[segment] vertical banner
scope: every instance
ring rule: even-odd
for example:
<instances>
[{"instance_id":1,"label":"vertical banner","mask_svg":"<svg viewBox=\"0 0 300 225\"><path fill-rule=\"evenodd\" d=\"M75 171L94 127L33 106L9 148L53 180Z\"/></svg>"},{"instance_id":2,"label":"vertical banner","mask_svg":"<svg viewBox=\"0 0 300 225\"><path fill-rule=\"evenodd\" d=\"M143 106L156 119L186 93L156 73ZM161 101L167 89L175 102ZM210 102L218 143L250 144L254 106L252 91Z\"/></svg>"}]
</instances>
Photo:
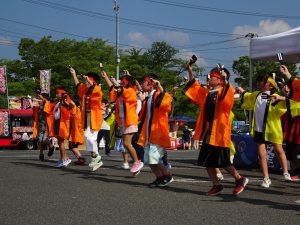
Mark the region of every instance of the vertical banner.
<instances>
[{"instance_id":1,"label":"vertical banner","mask_svg":"<svg viewBox=\"0 0 300 225\"><path fill-rule=\"evenodd\" d=\"M5 95L7 90L6 75L6 71L5 67L0 67L0 94L4 95L4 93Z\"/></svg>"},{"instance_id":2,"label":"vertical banner","mask_svg":"<svg viewBox=\"0 0 300 225\"><path fill-rule=\"evenodd\" d=\"M50 95L51 76L51 69L47 70L42 70L38 71L40 72L40 85L41 93L46 93Z\"/></svg>"},{"instance_id":3,"label":"vertical banner","mask_svg":"<svg viewBox=\"0 0 300 225\"><path fill-rule=\"evenodd\" d=\"M9 124L9 111L7 110L0 110L0 137L8 137L10 135Z\"/></svg>"}]
</instances>

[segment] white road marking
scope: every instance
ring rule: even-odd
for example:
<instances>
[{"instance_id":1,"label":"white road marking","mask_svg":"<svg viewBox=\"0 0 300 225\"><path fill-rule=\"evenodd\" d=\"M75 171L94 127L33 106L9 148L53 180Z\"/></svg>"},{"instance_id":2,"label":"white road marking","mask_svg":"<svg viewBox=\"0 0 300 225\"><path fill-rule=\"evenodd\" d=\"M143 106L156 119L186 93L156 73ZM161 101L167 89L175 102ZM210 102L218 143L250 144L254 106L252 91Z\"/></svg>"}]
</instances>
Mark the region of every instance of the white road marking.
<instances>
[{"instance_id":1,"label":"white road marking","mask_svg":"<svg viewBox=\"0 0 300 225\"><path fill-rule=\"evenodd\" d=\"M212 182L210 181L205 180L191 179L174 179L175 182L190 183L203 183ZM262 181L262 178L251 178L250 180L249 178L249 183L255 182L259 182ZM233 182L235 180L232 178L226 178L221 181L229 181ZM300 199L299 202L300 204Z\"/></svg>"}]
</instances>

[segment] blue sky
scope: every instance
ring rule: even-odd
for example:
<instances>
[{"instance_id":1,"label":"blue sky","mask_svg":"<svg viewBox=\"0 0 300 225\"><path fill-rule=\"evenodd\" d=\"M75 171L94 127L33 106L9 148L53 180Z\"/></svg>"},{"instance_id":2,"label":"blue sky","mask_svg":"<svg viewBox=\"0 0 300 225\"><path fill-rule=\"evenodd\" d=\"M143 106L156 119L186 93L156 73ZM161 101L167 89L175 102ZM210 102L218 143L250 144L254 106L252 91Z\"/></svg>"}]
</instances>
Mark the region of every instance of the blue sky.
<instances>
[{"instance_id":1,"label":"blue sky","mask_svg":"<svg viewBox=\"0 0 300 225\"><path fill-rule=\"evenodd\" d=\"M230 68L233 60L242 55L248 55L248 40L244 38L233 40L250 32L263 36L285 31L300 26L300 16L294 19L290 16L299 16L300 1L294 0L287 1L277 0L254 1L218 0L211 1L205 0L165 0L161 1L153 0L119 0L121 21L120 28L120 43L124 44L123 48L128 48L128 45L148 49L152 42L164 40L178 48L180 52L179 57L188 59L194 52L199 58L199 65L204 67L208 70L216 65L216 63L221 63ZM113 5L113 0L49 0L45 1L29 0L1 0L0 31L0 58L8 58L13 59L18 58L17 46L21 37L27 37L38 40L43 36L51 35L54 39L71 38L81 40L85 37L103 38L115 43L115 27ZM31 25L78 35L74 36L36 28ZM77 9L86 10L84 15L79 15ZM67 6L67 11L58 10L50 7L61 8ZM35 4L36 2L49 5L47 7ZM77 12L76 14L69 12L71 8ZM147 25L143 22L152 24L152 28ZM182 3L184 7L174 6ZM262 16L252 16L258 13ZM221 9L226 13L220 13ZM279 18L288 16L290 18ZM236 14L238 10L241 14ZM133 24L133 20L138 22ZM242 15L246 13L251 15ZM158 3L163 2L168 4Z\"/></svg>"}]
</instances>

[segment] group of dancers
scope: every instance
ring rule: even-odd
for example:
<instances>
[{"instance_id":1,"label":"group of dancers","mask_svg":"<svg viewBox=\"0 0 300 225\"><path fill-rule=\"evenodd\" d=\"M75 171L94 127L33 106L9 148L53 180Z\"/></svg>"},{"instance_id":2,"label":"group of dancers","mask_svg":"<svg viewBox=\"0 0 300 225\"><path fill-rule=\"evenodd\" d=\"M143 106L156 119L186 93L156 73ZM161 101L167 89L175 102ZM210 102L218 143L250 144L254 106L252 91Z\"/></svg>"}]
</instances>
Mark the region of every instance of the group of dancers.
<instances>
[{"instance_id":1,"label":"group of dancers","mask_svg":"<svg viewBox=\"0 0 300 225\"><path fill-rule=\"evenodd\" d=\"M154 181L149 184L150 187L163 187L169 185L174 180L169 170L169 165L166 161L166 148L171 146L169 134L169 114L172 109L173 93L167 93L155 74L146 74L139 82L126 71L119 81L109 77L105 71L101 70L100 75L90 71L83 76L83 82L79 81L74 68L70 67L69 71L73 79L79 101L72 100L64 86L56 88L56 99L51 101L47 93L39 93L39 105L34 107L34 137L38 139L41 160L44 160L43 151L48 143L49 138L56 137L60 153L60 158L57 163L56 167L67 167L71 162L66 153L65 141L69 140L69 148L77 158L76 164L83 165L87 162L78 149L79 145L85 144L86 150L90 152L91 159L88 165L91 171L95 171L103 165L102 158L99 152L99 132L107 117L106 102L102 103L103 94L100 83L100 78L104 79L109 87L109 102L114 105L114 114L117 125L117 133L123 147L124 168L129 169L132 174L137 175L142 169L145 164L149 165L155 177ZM207 194L211 196L219 194L224 190L221 181L223 177L219 168L224 168L235 180L233 194L240 194L249 182L248 178L241 176L234 166L230 152L231 136L231 117L234 100L234 95L237 91L241 96L241 108L253 111L252 128L251 132L258 147L258 154L263 176L262 186L266 188L270 187L271 181L268 171L266 144L272 144L282 167L284 180L291 181L296 179L295 175L300 174L300 140L299 136L300 128L300 80L291 76L286 66L280 65L280 71L286 79L280 83L271 76L260 76L257 82L259 90L253 92L249 92L240 87L234 88L229 80L230 72L223 66L219 65L211 70L208 77L207 85L200 84L195 78L192 71L192 62L187 65L188 79L182 91L200 110L195 129L194 142L202 142L197 165L205 167L213 185ZM287 159L291 162L293 176L288 172ZM128 154L132 157L133 164L129 168L128 159ZM280 87L286 95L282 97L278 94ZM286 153L282 147L283 139L286 143ZM143 149L142 158L139 153L138 147ZM49 157L53 152L53 147L48 152ZM106 153L109 154L109 147L106 147Z\"/></svg>"}]
</instances>

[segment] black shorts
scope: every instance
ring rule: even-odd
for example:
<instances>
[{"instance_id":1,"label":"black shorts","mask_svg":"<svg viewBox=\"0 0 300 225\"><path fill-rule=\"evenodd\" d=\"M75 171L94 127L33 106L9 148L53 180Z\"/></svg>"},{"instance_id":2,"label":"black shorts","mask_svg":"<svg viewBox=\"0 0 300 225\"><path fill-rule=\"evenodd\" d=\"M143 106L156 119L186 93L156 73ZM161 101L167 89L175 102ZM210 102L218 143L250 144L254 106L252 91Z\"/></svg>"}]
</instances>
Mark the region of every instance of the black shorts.
<instances>
[{"instance_id":1,"label":"black shorts","mask_svg":"<svg viewBox=\"0 0 300 225\"><path fill-rule=\"evenodd\" d=\"M208 167L213 168L222 168L227 167L232 165L231 161L230 160L230 149L226 147L223 147L213 146L206 143L203 143L199 154L198 161L198 166Z\"/></svg>"},{"instance_id":2,"label":"black shorts","mask_svg":"<svg viewBox=\"0 0 300 225\"><path fill-rule=\"evenodd\" d=\"M292 142L286 142L286 150L285 148L287 160L293 161L296 160L300 160L300 144L290 143Z\"/></svg>"},{"instance_id":3,"label":"black shorts","mask_svg":"<svg viewBox=\"0 0 300 225\"><path fill-rule=\"evenodd\" d=\"M255 131L254 134L254 141L257 143L264 143L268 144L269 142L264 139L264 136L262 132L259 132Z\"/></svg>"}]
</instances>

